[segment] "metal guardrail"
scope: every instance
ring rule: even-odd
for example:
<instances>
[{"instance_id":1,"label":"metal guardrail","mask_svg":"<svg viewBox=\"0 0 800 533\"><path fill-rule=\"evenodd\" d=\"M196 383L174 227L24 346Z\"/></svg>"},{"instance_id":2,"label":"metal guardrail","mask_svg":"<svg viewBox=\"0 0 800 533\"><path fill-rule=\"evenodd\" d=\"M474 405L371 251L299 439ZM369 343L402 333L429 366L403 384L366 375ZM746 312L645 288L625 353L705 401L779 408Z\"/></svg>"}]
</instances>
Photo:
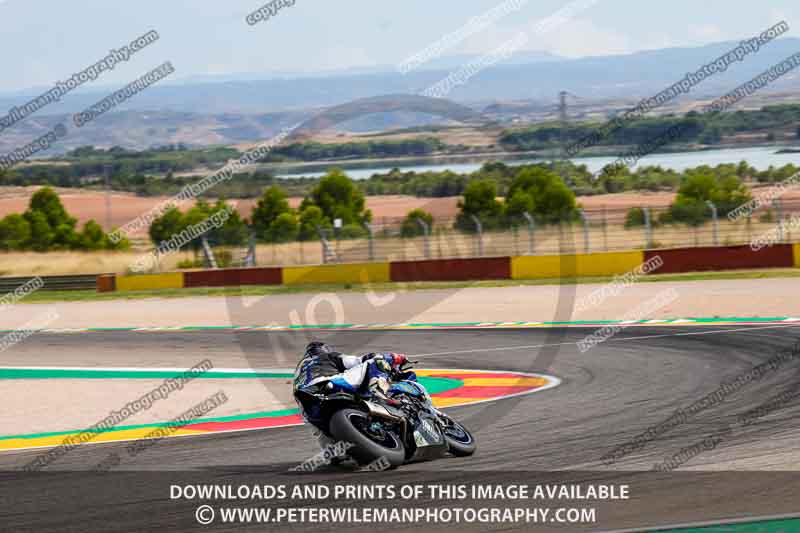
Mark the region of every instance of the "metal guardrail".
<instances>
[{"instance_id":1,"label":"metal guardrail","mask_svg":"<svg viewBox=\"0 0 800 533\"><path fill-rule=\"evenodd\" d=\"M87 275L69 275L47 276L40 276L43 282L42 290L96 290L96 279L99 274L89 274ZM11 292L37 276L28 276L26 277L0 277L0 294Z\"/></svg>"}]
</instances>

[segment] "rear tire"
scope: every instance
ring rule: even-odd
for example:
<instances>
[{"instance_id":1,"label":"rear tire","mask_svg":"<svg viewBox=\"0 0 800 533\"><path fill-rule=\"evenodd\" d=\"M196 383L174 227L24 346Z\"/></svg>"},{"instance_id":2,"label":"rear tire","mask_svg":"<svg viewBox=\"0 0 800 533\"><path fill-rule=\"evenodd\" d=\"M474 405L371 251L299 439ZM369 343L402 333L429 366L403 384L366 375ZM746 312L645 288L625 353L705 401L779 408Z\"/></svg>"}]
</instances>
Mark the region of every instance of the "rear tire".
<instances>
[{"instance_id":1,"label":"rear tire","mask_svg":"<svg viewBox=\"0 0 800 533\"><path fill-rule=\"evenodd\" d=\"M453 455L459 457L464 457L473 455L478 447L475 438L468 429L458 422L446 416L439 415L445 425L443 433L448 446L448 451Z\"/></svg>"},{"instance_id":2,"label":"rear tire","mask_svg":"<svg viewBox=\"0 0 800 533\"><path fill-rule=\"evenodd\" d=\"M392 468L402 465L405 460L405 449L403 444L397 436L390 432L385 432L385 438L383 443L378 442L363 432L361 428L362 424L369 420L369 416L364 412L354 409L342 409L332 416L329 425L331 434L337 440L351 443L355 445L349 449L347 453L361 464L366 465L384 456Z\"/></svg>"}]
</instances>

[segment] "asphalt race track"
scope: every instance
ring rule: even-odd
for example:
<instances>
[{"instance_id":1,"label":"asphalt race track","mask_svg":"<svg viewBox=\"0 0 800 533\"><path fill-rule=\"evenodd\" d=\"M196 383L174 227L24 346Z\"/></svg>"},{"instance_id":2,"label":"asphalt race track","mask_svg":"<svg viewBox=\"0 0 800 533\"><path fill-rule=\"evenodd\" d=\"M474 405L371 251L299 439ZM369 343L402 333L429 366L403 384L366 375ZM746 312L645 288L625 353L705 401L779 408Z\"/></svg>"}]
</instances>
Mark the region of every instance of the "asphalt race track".
<instances>
[{"instance_id":1,"label":"asphalt race track","mask_svg":"<svg viewBox=\"0 0 800 533\"><path fill-rule=\"evenodd\" d=\"M632 486L640 491L637 505L608 511L606 529L749 515L756 516L795 512L800 475L792 473L743 473L730 471L798 470L798 403L794 391L800 384L798 357L788 360L699 411L610 464L600 458L656 425L798 342L800 329L791 325L743 326L631 327L582 354L575 343L595 330L586 328L407 331L324 331L317 336L348 352L391 349L418 356L421 368L480 369L546 373L562 379L561 386L545 391L473 406L451 408L447 411L473 429L480 447L475 457L414 464L375 475L383 481L484 480L581 479L633 479ZM154 529L169 514L172 530L192 527L192 514L167 499L168 485L182 479L237 483L256 478L261 482L307 483L311 480L333 483L342 480L364 482L370 475L326 469L309 476L286 471L319 451L306 428L293 427L165 440L124 466L124 470L153 472L120 482L127 474L105 475L115 482L99 491L91 474L80 472L94 466L118 444L80 446L62 459L57 467L77 472L24 475L11 472L42 452L36 450L0 453L0 498L12 503L0 507L0 529L63 530L66 520L81 520L80 530ZM140 364L178 366L209 356L219 368L244 355L253 367L275 367L279 363L268 332L203 331L187 333L108 332L73 335L35 334L7 354L3 364L136 366ZM723 435L672 473L640 473L712 435ZM786 393L750 425L742 425L737 417L782 393ZM284 334L281 340L289 353L299 350L306 338ZM691 473L685 470L715 471L711 474ZM572 474L545 473L572 470Z\"/></svg>"}]
</instances>

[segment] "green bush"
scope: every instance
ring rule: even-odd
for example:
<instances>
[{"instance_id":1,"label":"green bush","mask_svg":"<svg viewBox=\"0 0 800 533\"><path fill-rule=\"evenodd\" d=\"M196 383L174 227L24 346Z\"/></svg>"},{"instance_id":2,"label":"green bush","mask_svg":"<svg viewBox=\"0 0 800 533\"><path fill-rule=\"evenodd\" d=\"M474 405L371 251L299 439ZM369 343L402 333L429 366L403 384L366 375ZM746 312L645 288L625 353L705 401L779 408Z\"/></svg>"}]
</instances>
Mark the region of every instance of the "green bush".
<instances>
[{"instance_id":1,"label":"green bush","mask_svg":"<svg viewBox=\"0 0 800 533\"><path fill-rule=\"evenodd\" d=\"M274 228L272 226L280 216L291 213L291 209L286 198L284 191L278 186L272 186L265 190L262 196L258 201L251 214L251 224L258 238L267 242L275 242L276 236L281 238L283 234L281 230L287 226L287 220L285 217L278 226Z\"/></svg>"},{"instance_id":2,"label":"green bush","mask_svg":"<svg viewBox=\"0 0 800 533\"><path fill-rule=\"evenodd\" d=\"M630 228L643 226L645 223L645 214L643 209L638 207L634 207L629 210L626 215L624 227L626 228Z\"/></svg>"},{"instance_id":3,"label":"green bush","mask_svg":"<svg viewBox=\"0 0 800 533\"><path fill-rule=\"evenodd\" d=\"M711 216L711 211L708 205L702 201L689 198L680 198L672 203L668 211L662 214L661 222L668 223L684 223L690 226L699 226L708 220Z\"/></svg>"},{"instance_id":4,"label":"green bush","mask_svg":"<svg viewBox=\"0 0 800 533\"><path fill-rule=\"evenodd\" d=\"M35 210L26 212L25 216L31 228L31 237L27 247L35 251L42 252L47 251L54 246L55 234L48 222L46 215L40 211Z\"/></svg>"},{"instance_id":5,"label":"green bush","mask_svg":"<svg viewBox=\"0 0 800 533\"><path fill-rule=\"evenodd\" d=\"M168 240L174 235L181 232L184 226L183 221L183 215L180 210L173 206L164 211L162 215L153 220L148 230L149 236L152 242L157 244Z\"/></svg>"},{"instance_id":6,"label":"green bush","mask_svg":"<svg viewBox=\"0 0 800 533\"><path fill-rule=\"evenodd\" d=\"M192 226L203 225L210 225L212 220L223 224L210 227L204 235L211 246L239 246L244 244L248 237L248 229L246 224L241 218L236 210L227 205L223 199L218 200L213 206L200 198L188 212L183 213L175 207L171 207L153 221L149 229L149 235L154 244L158 246ZM202 246L200 237L189 242L188 247L196 251Z\"/></svg>"},{"instance_id":7,"label":"green bush","mask_svg":"<svg viewBox=\"0 0 800 533\"><path fill-rule=\"evenodd\" d=\"M368 231L362 226L355 224L347 224L338 229L337 232L338 238L345 240L354 239L362 239L368 237Z\"/></svg>"},{"instance_id":8,"label":"green bush","mask_svg":"<svg viewBox=\"0 0 800 533\"><path fill-rule=\"evenodd\" d=\"M365 206L365 195L344 172L338 169L333 169L325 175L302 202L300 208L301 212L312 206L318 207L322 212L325 218L332 223L336 219L341 219L344 225L356 225L360 226L371 221L372 214Z\"/></svg>"},{"instance_id":9,"label":"green bush","mask_svg":"<svg viewBox=\"0 0 800 533\"><path fill-rule=\"evenodd\" d=\"M299 240L314 240L319 238L317 228L329 229L333 226L330 221L326 219L321 209L313 204L304 208L301 212L299 218L300 227L299 232Z\"/></svg>"},{"instance_id":10,"label":"green bush","mask_svg":"<svg viewBox=\"0 0 800 533\"><path fill-rule=\"evenodd\" d=\"M100 225L93 220L87 221L81 233L75 230L77 220L68 214L57 194L48 186L35 191L30 200L28 208L23 214L9 214L0 221L0 250L31 250L42 252L53 250L89 250L124 249L130 245L126 238L117 243L112 243Z\"/></svg>"},{"instance_id":11,"label":"green bush","mask_svg":"<svg viewBox=\"0 0 800 533\"><path fill-rule=\"evenodd\" d=\"M30 224L26 218L19 214L11 214L0 220L0 249L7 250L20 250L25 249L26 245L30 242L32 233Z\"/></svg>"},{"instance_id":12,"label":"green bush","mask_svg":"<svg viewBox=\"0 0 800 533\"><path fill-rule=\"evenodd\" d=\"M476 216L481 222L485 229L491 229L500 225L503 210L503 206L497 199L497 183L493 180L485 179L470 182L465 189L464 194L458 205L460 211L456 218L455 227L466 232L476 232L477 228L471 216Z\"/></svg>"},{"instance_id":13,"label":"green bush","mask_svg":"<svg viewBox=\"0 0 800 533\"><path fill-rule=\"evenodd\" d=\"M401 235L404 237L414 237L423 235L423 229L418 222L419 219L428 225L429 231L433 232L433 215L423 209L417 208L408 212L401 226Z\"/></svg>"},{"instance_id":14,"label":"green bush","mask_svg":"<svg viewBox=\"0 0 800 533\"><path fill-rule=\"evenodd\" d=\"M556 172L540 167L529 167L520 170L515 176L510 185L508 192L509 201L505 206L506 217L518 218L526 211L543 223L553 223L575 219L577 206L574 192L564 184L561 178Z\"/></svg>"},{"instance_id":15,"label":"green bush","mask_svg":"<svg viewBox=\"0 0 800 533\"><path fill-rule=\"evenodd\" d=\"M183 259L178 262L177 267L179 269L189 269L202 268L203 264L202 260L196 259L192 259L186 258L188 259Z\"/></svg>"},{"instance_id":16,"label":"green bush","mask_svg":"<svg viewBox=\"0 0 800 533\"><path fill-rule=\"evenodd\" d=\"M775 223L776 219L774 211L772 209L768 209L762 213L758 218L759 222L764 223Z\"/></svg>"},{"instance_id":17,"label":"green bush","mask_svg":"<svg viewBox=\"0 0 800 533\"><path fill-rule=\"evenodd\" d=\"M297 218L293 212L284 212L277 216L275 220L270 225L265 235L267 242L281 243L294 241L298 238L299 228L300 227Z\"/></svg>"},{"instance_id":18,"label":"green bush","mask_svg":"<svg viewBox=\"0 0 800 533\"><path fill-rule=\"evenodd\" d=\"M679 189L676 198L671 205L668 214L661 215L664 222L683 223L693 226L700 225L712 217L712 211L707 202L712 202L716 207L720 218L753 199L750 193L737 175L715 176L707 172L707 168L702 167L695 173L689 174Z\"/></svg>"},{"instance_id":19,"label":"green bush","mask_svg":"<svg viewBox=\"0 0 800 533\"><path fill-rule=\"evenodd\" d=\"M213 249L214 257L218 268L228 268L234 266L233 254L230 250L222 249ZM199 256L192 258L186 258L179 261L177 265L177 269L200 269L206 267L203 256Z\"/></svg>"},{"instance_id":20,"label":"green bush","mask_svg":"<svg viewBox=\"0 0 800 533\"><path fill-rule=\"evenodd\" d=\"M233 266L233 254L230 250L222 249L213 250L216 263L219 268L227 268Z\"/></svg>"},{"instance_id":21,"label":"green bush","mask_svg":"<svg viewBox=\"0 0 800 533\"><path fill-rule=\"evenodd\" d=\"M80 247L85 250L100 250L108 248L108 237L99 224L92 220L85 222L83 230L80 236Z\"/></svg>"}]
</instances>

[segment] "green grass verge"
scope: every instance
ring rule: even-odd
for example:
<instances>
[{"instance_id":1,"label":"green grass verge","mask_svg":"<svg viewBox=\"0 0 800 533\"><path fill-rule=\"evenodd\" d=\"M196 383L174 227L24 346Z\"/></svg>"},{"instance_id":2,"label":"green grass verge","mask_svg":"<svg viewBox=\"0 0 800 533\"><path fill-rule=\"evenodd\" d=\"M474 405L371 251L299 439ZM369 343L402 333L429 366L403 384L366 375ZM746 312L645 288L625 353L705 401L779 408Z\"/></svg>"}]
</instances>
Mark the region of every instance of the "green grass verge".
<instances>
[{"instance_id":1,"label":"green grass verge","mask_svg":"<svg viewBox=\"0 0 800 533\"><path fill-rule=\"evenodd\" d=\"M573 278L557 280L550 279L530 280L501 280L462 282L421 282L399 283L376 283L368 286L353 284L279 286L252 286L208 288L164 289L160 290L99 293L92 291L37 291L24 298L20 303L121 300L156 298L179 298L205 296L255 296L317 292L386 292L404 290L417 290L481 288L546 285L602 283L614 280L613 276L599 277ZM704 272L642 276L639 282L727 280L781 278L789 278L800 277L800 269L766 269L717 272Z\"/></svg>"}]
</instances>

